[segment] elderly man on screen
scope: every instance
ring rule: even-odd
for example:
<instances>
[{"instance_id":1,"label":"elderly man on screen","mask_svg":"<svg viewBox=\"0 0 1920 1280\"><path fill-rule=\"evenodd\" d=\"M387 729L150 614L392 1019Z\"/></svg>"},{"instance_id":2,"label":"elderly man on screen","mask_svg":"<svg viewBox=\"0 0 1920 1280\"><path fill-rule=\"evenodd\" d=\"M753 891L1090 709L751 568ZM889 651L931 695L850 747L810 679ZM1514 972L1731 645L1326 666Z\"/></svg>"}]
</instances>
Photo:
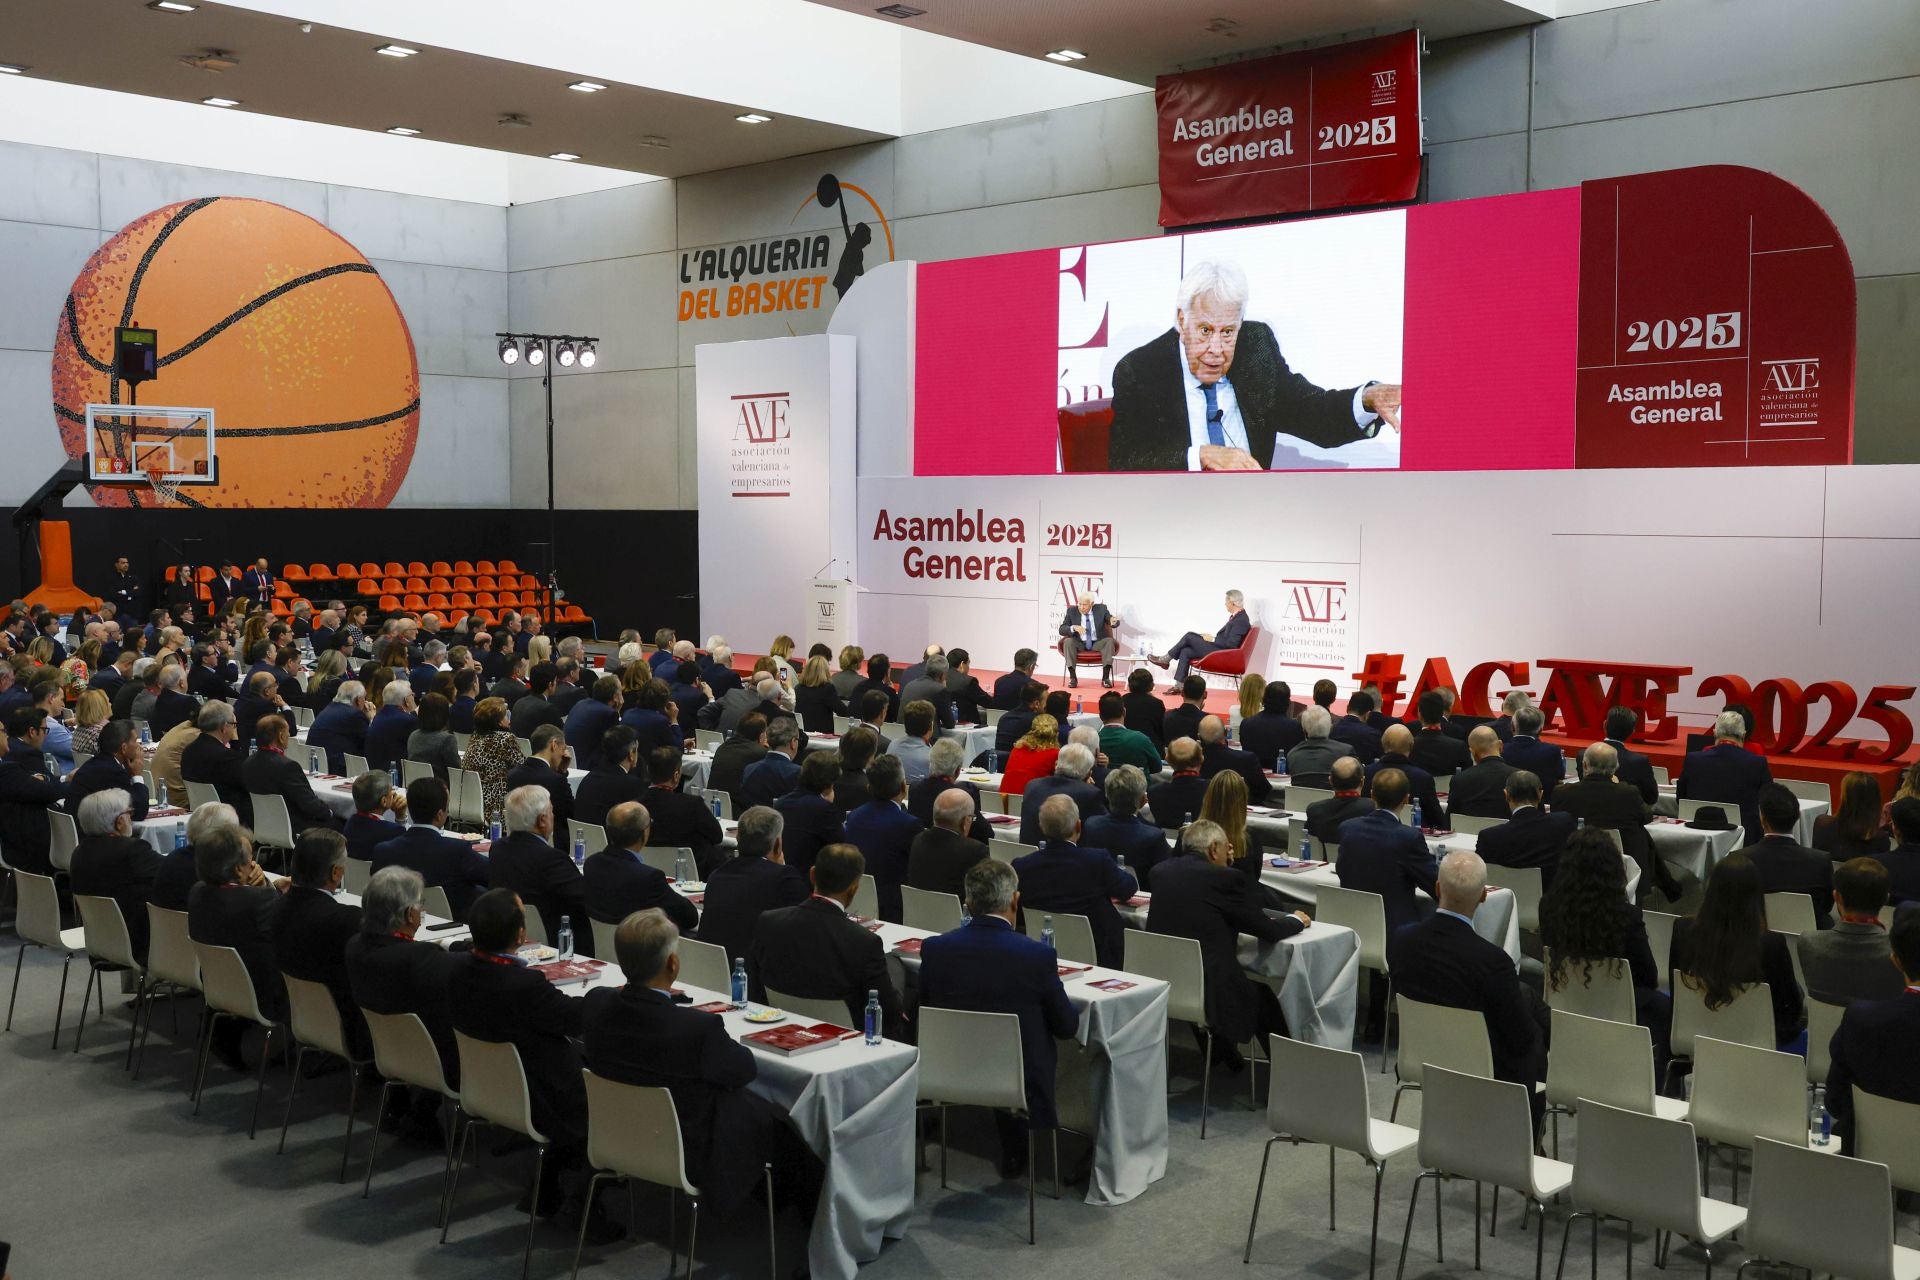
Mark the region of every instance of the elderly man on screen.
<instances>
[{"instance_id":1,"label":"elderly man on screen","mask_svg":"<svg viewBox=\"0 0 1920 1280\"><path fill-rule=\"evenodd\" d=\"M1399 429L1402 387L1380 382L1339 390L1324 390L1290 368L1269 325L1244 319L1250 293L1244 272L1230 263L1203 261L1187 272L1178 292L1175 327L1122 357L1114 370L1108 469L1116 471L1257 470L1313 465L1285 442L1289 439L1327 449L1374 438L1382 421Z\"/></svg>"}]
</instances>

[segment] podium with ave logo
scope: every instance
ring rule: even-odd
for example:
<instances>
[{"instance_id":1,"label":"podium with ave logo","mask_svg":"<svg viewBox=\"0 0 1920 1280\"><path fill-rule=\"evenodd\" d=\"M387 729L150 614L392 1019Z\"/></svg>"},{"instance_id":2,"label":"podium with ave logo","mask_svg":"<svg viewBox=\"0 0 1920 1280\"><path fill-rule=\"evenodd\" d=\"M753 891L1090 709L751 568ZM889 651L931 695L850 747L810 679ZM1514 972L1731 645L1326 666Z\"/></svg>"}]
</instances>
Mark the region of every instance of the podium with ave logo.
<instances>
[{"instance_id":1,"label":"podium with ave logo","mask_svg":"<svg viewBox=\"0 0 1920 1280\"><path fill-rule=\"evenodd\" d=\"M855 642L858 598L866 589L847 579L816 578L809 585L807 616L807 630L804 640L807 645L822 644L837 654L842 647Z\"/></svg>"}]
</instances>

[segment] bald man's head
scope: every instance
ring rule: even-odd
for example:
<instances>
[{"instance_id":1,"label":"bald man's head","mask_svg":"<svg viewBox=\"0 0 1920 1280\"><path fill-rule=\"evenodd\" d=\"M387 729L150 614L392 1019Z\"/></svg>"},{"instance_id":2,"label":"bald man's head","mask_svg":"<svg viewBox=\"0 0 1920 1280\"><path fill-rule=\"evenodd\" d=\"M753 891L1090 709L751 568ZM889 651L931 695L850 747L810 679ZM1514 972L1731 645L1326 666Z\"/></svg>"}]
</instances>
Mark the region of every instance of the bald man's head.
<instances>
[{"instance_id":1,"label":"bald man's head","mask_svg":"<svg viewBox=\"0 0 1920 1280\"><path fill-rule=\"evenodd\" d=\"M1502 748L1497 733L1490 727L1482 725L1470 730L1467 739L1467 745L1475 762L1497 755Z\"/></svg>"},{"instance_id":2,"label":"bald man's head","mask_svg":"<svg viewBox=\"0 0 1920 1280\"><path fill-rule=\"evenodd\" d=\"M1395 724L1383 732L1382 739L1383 752L1409 755L1413 745L1412 731L1405 724Z\"/></svg>"},{"instance_id":3,"label":"bald man's head","mask_svg":"<svg viewBox=\"0 0 1920 1280\"><path fill-rule=\"evenodd\" d=\"M1225 728L1220 718L1211 714L1202 718L1198 727L1198 733L1201 743L1205 745L1214 745L1221 742L1225 735Z\"/></svg>"}]
</instances>

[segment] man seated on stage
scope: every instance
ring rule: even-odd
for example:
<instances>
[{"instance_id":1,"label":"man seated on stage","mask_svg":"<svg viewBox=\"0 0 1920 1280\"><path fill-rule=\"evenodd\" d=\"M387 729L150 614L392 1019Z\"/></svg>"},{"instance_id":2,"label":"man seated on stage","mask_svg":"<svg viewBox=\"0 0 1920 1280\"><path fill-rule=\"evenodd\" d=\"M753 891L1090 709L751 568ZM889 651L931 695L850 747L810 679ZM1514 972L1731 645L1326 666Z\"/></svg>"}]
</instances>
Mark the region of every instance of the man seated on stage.
<instances>
[{"instance_id":1,"label":"man seated on stage","mask_svg":"<svg viewBox=\"0 0 1920 1280\"><path fill-rule=\"evenodd\" d=\"M1084 591L1079 594L1076 604L1068 607L1058 629L1060 649L1065 659L1068 687L1077 687L1078 655L1083 651L1098 652L1101 662L1102 688L1113 688L1112 668L1117 643L1116 634L1119 619L1112 617L1104 603L1095 603L1091 595Z\"/></svg>"},{"instance_id":2,"label":"man seated on stage","mask_svg":"<svg viewBox=\"0 0 1920 1280\"><path fill-rule=\"evenodd\" d=\"M1191 660L1217 651L1237 649L1244 640L1250 626L1250 620L1245 612L1243 592L1236 589L1226 592L1225 601L1228 617L1217 633L1186 633L1165 654L1149 655L1149 661L1164 668L1172 661L1178 661L1172 676L1177 682L1184 682Z\"/></svg>"}]
</instances>

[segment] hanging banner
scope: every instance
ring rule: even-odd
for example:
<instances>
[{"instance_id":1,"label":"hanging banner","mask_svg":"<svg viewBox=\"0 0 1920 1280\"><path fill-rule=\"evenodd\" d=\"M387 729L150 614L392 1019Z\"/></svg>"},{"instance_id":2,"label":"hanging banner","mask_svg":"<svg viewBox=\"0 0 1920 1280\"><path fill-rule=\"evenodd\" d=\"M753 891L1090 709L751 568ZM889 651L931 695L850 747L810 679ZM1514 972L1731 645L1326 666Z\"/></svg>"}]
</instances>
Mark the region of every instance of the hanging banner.
<instances>
[{"instance_id":1,"label":"hanging banner","mask_svg":"<svg viewBox=\"0 0 1920 1280\"><path fill-rule=\"evenodd\" d=\"M1417 193L1422 152L1418 32L1408 31L1384 37L1240 62L1156 79L1161 226L1184 226L1248 218L1411 201Z\"/></svg>"}]
</instances>

